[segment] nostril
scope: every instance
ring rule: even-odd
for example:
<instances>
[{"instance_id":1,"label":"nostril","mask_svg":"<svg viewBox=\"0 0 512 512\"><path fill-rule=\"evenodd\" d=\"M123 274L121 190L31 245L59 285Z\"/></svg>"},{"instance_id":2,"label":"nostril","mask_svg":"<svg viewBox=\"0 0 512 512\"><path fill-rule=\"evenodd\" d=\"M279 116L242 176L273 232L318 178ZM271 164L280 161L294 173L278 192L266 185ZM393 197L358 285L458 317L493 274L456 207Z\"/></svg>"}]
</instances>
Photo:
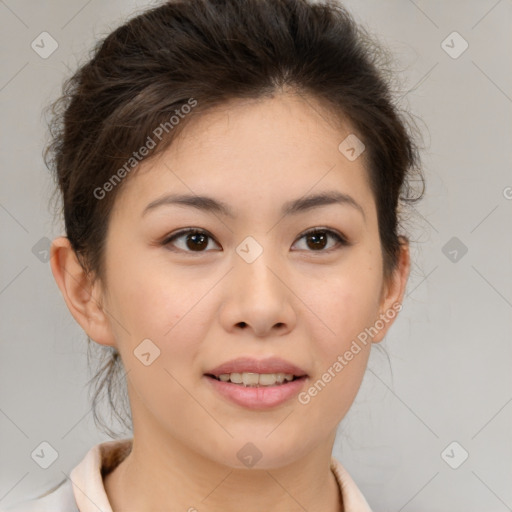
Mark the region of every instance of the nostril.
<instances>
[{"instance_id":1,"label":"nostril","mask_svg":"<svg viewBox=\"0 0 512 512\"><path fill-rule=\"evenodd\" d=\"M244 322L239 322L238 325L243 328L244 328L248 325Z\"/></svg>"}]
</instances>

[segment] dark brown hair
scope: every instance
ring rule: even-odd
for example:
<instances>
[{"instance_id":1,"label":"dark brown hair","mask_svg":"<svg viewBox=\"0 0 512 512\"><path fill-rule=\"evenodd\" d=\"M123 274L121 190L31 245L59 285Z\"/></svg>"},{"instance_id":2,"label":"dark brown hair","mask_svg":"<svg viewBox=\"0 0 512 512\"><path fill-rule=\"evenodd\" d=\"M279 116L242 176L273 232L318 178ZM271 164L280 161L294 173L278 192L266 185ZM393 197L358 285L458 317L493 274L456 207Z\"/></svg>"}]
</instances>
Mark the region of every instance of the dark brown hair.
<instances>
[{"instance_id":1,"label":"dark brown hair","mask_svg":"<svg viewBox=\"0 0 512 512\"><path fill-rule=\"evenodd\" d=\"M393 98L389 55L338 2L319 3L303 0L178 0L167 2L132 19L99 42L90 59L65 83L62 97L53 105L50 129L52 140L45 155L47 165L54 171L62 203L66 234L84 269L95 278L104 279L104 245L110 213L117 194L137 162L126 165L138 149L148 145L148 137L155 139L155 129L163 124L168 128L147 158L165 150L192 117L233 99L264 98L285 87L318 100L340 119L346 118L365 146L365 162L376 203L385 277L389 277L396 266L401 240L398 231L400 202L414 202L424 194L424 181L419 164L419 152L409 124ZM129 428L125 415L115 404L121 360L116 349L102 347L106 355L103 365L92 380L96 383L93 405L95 421L114 434L98 417L96 409L102 392L106 391L113 413ZM195 106L189 114L180 116L178 123L170 123L171 118L193 99ZM418 197L411 196L414 173L423 187ZM116 175L123 178L104 188Z\"/></svg>"}]
</instances>

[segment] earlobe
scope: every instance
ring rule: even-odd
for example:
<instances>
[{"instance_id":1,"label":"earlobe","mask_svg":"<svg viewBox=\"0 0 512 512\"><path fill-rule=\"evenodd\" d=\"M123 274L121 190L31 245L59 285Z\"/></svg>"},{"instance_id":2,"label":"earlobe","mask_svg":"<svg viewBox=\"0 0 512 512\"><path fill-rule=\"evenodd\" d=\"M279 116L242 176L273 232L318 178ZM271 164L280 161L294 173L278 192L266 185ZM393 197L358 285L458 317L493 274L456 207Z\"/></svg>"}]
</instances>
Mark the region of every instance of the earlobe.
<instances>
[{"instance_id":1,"label":"earlobe","mask_svg":"<svg viewBox=\"0 0 512 512\"><path fill-rule=\"evenodd\" d=\"M410 258L409 241L405 236L400 236L400 251L396 268L389 280L384 286L381 298L381 306L379 312L380 325L384 325L373 338L373 343L378 343L382 340L393 323L402 307L402 303L410 271Z\"/></svg>"},{"instance_id":2,"label":"earlobe","mask_svg":"<svg viewBox=\"0 0 512 512\"><path fill-rule=\"evenodd\" d=\"M58 237L52 243L50 255L51 270L68 308L74 318L84 330L90 338L98 343L106 345L115 345L114 339L107 316L102 305L101 289L99 280L93 283L91 277L87 275L70 244L69 239L65 237Z\"/></svg>"}]
</instances>

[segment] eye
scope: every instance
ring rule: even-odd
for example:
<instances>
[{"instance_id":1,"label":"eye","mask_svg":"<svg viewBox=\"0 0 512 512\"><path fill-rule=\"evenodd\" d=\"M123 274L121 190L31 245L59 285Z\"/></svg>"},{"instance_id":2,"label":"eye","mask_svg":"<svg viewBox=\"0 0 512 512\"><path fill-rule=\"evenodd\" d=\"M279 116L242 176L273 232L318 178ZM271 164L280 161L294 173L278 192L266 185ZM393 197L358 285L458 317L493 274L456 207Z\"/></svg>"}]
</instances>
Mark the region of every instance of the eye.
<instances>
[{"instance_id":1,"label":"eye","mask_svg":"<svg viewBox=\"0 0 512 512\"><path fill-rule=\"evenodd\" d=\"M298 240L306 239L306 247L312 251L317 252L330 252L337 244L341 246L346 246L350 245L344 236L332 230L324 228L315 228L308 231L301 236ZM329 245L329 238L337 243Z\"/></svg>"},{"instance_id":2,"label":"eye","mask_svg":"<svg viewBox=\"0 0 512 512\"><path fill-rule=\"evenodd\" d=\"M180 250L187 252L207 252L206 249L210 246L209 242L211 241L218 246L217 242L213 242L213 237L207 232L203 230L192 228L184 229L172 234L163 241L162 240L162 245L167 246L173 245Z\"/></svg>"},{"instance_id":3,"label":"eye","mask_svg":"<svg viewBox=\"0 0 512 512\"><path fill-rule=\"evenodd\" d=\"M193 228L186 228L170 235L161 242L162 246L173 246L181 251L188 252L207 252L214 249L211 248L211 243L220 247L214 240L211 234L204 230ZM307 250L310 252L329 252L339 246L346 246L350 245L344 236L332 230L325 228L314 228L302 234L298 241L293 245L295 246L304 238L306 247L299 247L299 250ZM175 250L170 247L170 250Z\"/></svg>"}]
</instances>

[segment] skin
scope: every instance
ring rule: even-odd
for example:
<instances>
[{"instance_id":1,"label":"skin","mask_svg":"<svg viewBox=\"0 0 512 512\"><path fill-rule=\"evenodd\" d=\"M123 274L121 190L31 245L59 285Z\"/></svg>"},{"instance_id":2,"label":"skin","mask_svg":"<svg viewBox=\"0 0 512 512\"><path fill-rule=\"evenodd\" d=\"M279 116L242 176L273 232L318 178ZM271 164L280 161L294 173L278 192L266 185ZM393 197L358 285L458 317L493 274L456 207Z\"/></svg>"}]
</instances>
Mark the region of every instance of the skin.
<instances>
[{"instance_id":1,"label":"skin","mask_svg":"<svg viewBox=\"0 0 512 512\"><path fill-rule=\"evenodd\" d=\"M283 91L271 98L230 102L192 120L164 154L144 163L127 179L114 204L105 247L106 276L104 282L88 280L64 236L53 240L50 263L57 283L74 318L95 342L117 347L125 366L134 427L132 453L104 480L114 512L170 510L279 511L342 512L342 500L329 464L337 427L354 400L361 383L372 344L381 341L394 320L390 320L306 406L293 399L268 411L252 411L227 401L212 390L203 373L237 356L279 356L299 366L309 375L305 390L342 356L361 332L402 299L409 273L409 247L405 239L396 271L388 280L384 280L375 201L371 192L363 156L350 162L337 147L352 130L348 124L341 128L315 100ZM233 218L187 206L165 205L141 214L148 204L168 193L207 195L225 203L233 210ZM283 217L280 212L283 203L326 190L350 194L365 213L347 204L324 205ZM205 230L212 235L198 251L186 243L186 235L166 246L158 243L169 235L188 226ZM351 245L345 246L328 237L325 248L316 249L304 232L315 227L328 228L345 236ZM252 263L245 262L235 249L249 235L263 247L263 253ZM147 337L160 349L160 356L147 367L132 352ZM235 455L249 441L261 451L262 459L250 470Z\"/></svg>"}]
</instances>

